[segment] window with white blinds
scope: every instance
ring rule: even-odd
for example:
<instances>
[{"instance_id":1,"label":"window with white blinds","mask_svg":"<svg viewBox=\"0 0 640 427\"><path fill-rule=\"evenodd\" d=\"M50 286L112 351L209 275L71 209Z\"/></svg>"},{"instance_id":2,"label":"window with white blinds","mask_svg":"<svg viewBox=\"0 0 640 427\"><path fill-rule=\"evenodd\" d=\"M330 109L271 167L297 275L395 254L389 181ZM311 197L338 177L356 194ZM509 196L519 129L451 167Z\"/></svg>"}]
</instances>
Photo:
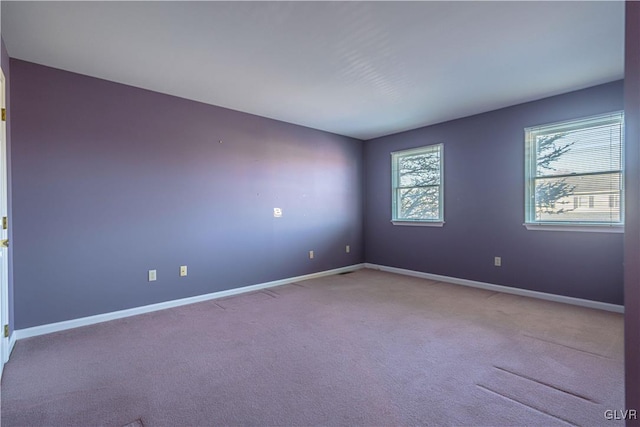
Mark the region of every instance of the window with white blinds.
<instances>
[{"instance_id":1,"label":"window with white blinds","mask_svg":"<svg viewBox=\"0 0 640 427\"><path fill-rule=\"evenodd\" d=\"M525 225L543 225L622 226L624 207L624 176L623 172L624 122L623 112L607 114L565 122L525 128L526 153L525 178L526 184Z\"/></svg>"}]
</instances>

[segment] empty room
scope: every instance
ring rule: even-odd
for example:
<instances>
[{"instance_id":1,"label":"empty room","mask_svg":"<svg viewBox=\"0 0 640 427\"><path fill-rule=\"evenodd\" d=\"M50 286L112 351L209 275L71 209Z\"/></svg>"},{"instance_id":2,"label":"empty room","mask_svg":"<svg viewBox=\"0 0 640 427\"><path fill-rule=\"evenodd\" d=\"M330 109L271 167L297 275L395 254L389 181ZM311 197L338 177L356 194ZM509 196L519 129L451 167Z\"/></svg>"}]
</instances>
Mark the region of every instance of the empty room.
<instances>
[{"instance_id":1,"label":"empty room","mask_svg":"<svg viewBox=\"0 0 640 427\"><path fill-rule=\"evenodd\" d=\"M308 426L312 425L639 426L640 394L640 1L496 2L378 1L4 1L0 2L2 122L0 128L0 421L3 426Z\"/></svg>"}]
</instances>

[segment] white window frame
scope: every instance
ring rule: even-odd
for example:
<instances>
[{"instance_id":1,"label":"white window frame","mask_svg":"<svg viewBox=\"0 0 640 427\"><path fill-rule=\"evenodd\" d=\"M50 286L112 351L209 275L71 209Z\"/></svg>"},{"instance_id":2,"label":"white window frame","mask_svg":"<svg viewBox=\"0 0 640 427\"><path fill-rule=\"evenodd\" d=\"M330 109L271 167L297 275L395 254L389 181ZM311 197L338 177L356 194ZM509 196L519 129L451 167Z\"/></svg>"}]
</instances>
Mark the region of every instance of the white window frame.
<instances>
[{"instance_id":1,"label":"white window frame","mask_svg":"<svg viewBox=\"0 0 640 427\"><path fill-rule=\"evenodd\" d=\"M411 149L393 152L391 153L392 171L392 224L406 226L419 226L442 227L444 224L444 143L438 143ZM402 157L431 152L435 150L439 151L439 186L438 215L438 219L408 219L399 217L398 190L400 189L399 184L400 177L399 174L399 161Z\"/></svg>"},{"instance_id":2,"label":"white window frame","mask_svg":"<svg viewBox=\"0 0 640 427\"><path fill-rule=\"evenodd\" d=\"M543 125L525 128L525 219L524 225L528 230L557 231L602 232L624 233L624 227L624 115L622 111L609 113ZM537 177L536 136L539 134L568 131L600 123L613 122L620 122L622 133L621 165L619 170L613 170L609 172L620 171L622 179L619 200L620 222L560 221L543 221L535 219L535 181ZM579 176L584 174L573 174Z\"/></svg>"}]
</instances>

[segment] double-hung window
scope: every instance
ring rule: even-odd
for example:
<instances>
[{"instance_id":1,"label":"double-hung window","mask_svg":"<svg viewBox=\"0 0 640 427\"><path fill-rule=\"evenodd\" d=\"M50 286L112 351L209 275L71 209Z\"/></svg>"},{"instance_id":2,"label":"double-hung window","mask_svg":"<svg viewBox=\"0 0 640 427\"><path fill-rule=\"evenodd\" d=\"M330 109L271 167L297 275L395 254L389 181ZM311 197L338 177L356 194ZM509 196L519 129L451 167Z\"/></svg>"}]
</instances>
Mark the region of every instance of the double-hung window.
<instances>
[{"instance_id":1,"label":"double-hung window","mask_svg":"<svg viewBox=\"0 0 640 427\"><path fill-rule=\"evenodd\" d=\"M443 144L436 144L419 148L391 153L392 157L392 222L397 225L415 225L442 226L444 222L443 203Z\"/></svg>"},{"instance_id":2,"label":"double-hung window","mask_svg":"<svg viewBox=\"0 0 640 427\"><path fill-rule=\"evenodd\" d=\"M608 114L525 129L526 150L525 181L525 226L530 229L569 229L583 231L623 231L624 187L623 158L624 144L624 118L622 112Z\"/></svg>"}]
</instances>

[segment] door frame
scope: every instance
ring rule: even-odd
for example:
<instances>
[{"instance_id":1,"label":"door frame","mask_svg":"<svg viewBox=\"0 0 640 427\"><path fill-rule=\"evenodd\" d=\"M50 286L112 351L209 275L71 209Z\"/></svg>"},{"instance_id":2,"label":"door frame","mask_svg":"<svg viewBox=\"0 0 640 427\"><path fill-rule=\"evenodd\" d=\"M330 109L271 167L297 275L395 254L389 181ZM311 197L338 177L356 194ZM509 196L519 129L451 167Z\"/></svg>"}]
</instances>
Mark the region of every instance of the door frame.
<instances>
[{"instance_id":1,"label":"door frame","mask_svg":"<svg viewBox=\"0 0 640 427\"><path fill-rule=\"evenodd\" d=\"M9 324L8 283L8 248L4 247L0 247L1 254L0 261L3 265L0 268L0 372L0 376L4 365L8 360L9 356L9 337L5 337L4 331L5 325ZM7 163L7 143L6 120L0 120L0 239L8 239L8 230L3 228L2 217L8 217L8 201L7 182L8 178ZM6 79L3 71L0 67L0 105L2 109L6 109Z\"/></svg>"}]
</instances>

